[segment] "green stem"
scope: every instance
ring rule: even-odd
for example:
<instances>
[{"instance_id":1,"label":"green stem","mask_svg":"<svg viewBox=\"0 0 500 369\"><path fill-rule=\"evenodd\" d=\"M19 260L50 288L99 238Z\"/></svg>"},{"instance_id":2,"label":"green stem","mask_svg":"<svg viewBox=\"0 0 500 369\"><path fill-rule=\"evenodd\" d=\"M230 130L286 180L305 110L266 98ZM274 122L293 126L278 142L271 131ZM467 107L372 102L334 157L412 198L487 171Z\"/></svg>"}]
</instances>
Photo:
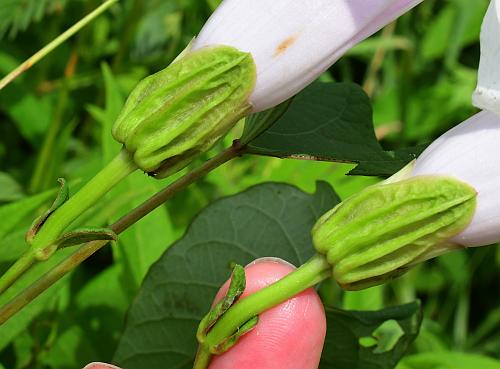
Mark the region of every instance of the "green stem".
<instances>
[{"instance_id":1,"label":"green stem","mask_svg":"<svg viewBox=\"0 0 500 369\"><path fill-rule=\"evenodd\" d=\"M122 149L118 156L104 168L73 196L49 216L36 235L29 250L0 277L0 294L10 286L30 268L37 259L47 259L55 250L54 243L60 235L73 221L94 204L121 180L137 169L129 153Z\"/></svg>"},{"instance_id":2,"label":"green stem","mask_svg":"<svg viewBox=\"0 0 500 369\"><path fill-rule=\"evenodd\" d=\"M83 187L67 201L57 209L54 213L50 215L36 235L32 244L32 249L39 250L51 245L71 223L84 212L92 206L119 182L137 169L132 157L127 151L122 150L110 163L97 174Z\"/></svg>"},{"instance_id":3,"label":"green stem","mask_svg":"<svg viewBox=\"0 0 500 369\"><path fill-rule=\"evenodd\" d=\"M1 80L0 81L0 90L6 86L16 78L31 67L64 42L79 31L94 19L117 2L119 0L108 0L101 5L64 32L52 41L21 64Z\"/></svg>"},{"instance_id":4,"label":"green stem","mask_svg":"<svg viewBox=\"0 0 500 369\"><path fill-rule=\"evenodd\" d=\"M23 274L33 265L36 260L35 255L30 249L20 257L0 278L0 294L2 293L9 287Z\"/></svg>"},{"instance_id":5,"label":"green stem","mask_svg":"<svg viewBox=\"0 0 500 369\"><path fill-rule=\"evenodd\" d=\"M299 293L331 276L331 266L324 256L318 254L293 272L271 285L258 291L239 301L228 310L208 333L205 340L206 348L215 347L233 334L247 321L265 311L291 298Z\"/></svg>"},{"instance_id":6,"label":"green stem","mask_svg":"<svg viewBox=\"0 0 500 369\"><path fill-rule=\"evenodd\" d=\"M239 156L243 153L244 149L236 140L233 146L222 152L191 172L180 178L150 198L114 223L110 227L116 234L120 234L136 222L171 198L180 191L204 176L211 171L234 158ZM82 245L71 255L62 261L32 284L23 290L10 301L0 308L0 326L47 289L108 243L108 241L93 241Z\"/></svg>"},{"instance_id":7,"label":"green stem","mask_svg":"<svg viewBox=\"0 0 500 369\"><path fill-rule=\"evenodd\" d=\"M210 363L212 356L206 345L200 345L197 352L194 364L193 369L206 369Z\"/></svg>"}]
</instances>

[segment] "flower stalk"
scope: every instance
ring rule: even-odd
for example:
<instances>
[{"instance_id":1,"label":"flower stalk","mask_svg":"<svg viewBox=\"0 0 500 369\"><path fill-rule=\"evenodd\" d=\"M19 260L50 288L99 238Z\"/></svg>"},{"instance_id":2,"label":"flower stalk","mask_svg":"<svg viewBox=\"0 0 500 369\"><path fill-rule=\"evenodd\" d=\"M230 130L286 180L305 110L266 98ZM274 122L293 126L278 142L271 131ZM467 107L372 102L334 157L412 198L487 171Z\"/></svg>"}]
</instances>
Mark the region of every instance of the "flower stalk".
<instances>
[{"instance_id":1,"label":"flower stalk","mask_svg":"<svg viewBox=\"0 0 500 369\"><path fill-rule=\"evenodd\" d=\"M38 229L28 236L28 240L30 247L23 256L14 263L0 279L0 294L4 291L26 272L37 260L47 260L57 250L58 245L57 241L59 237L69 225L104 196L107 192L122 180L137 169L137 167L128 153L122 150L113 160L76 193L51 213Z\"/></svg>"},{"instance_id":2,"label":"flower stalk","mask_svg":"<svg viewBox=\"0 0 500 369\"><path fill-rule=\"evenodd\" d=\"M138 169L131 157L127 152L122 150L115 158L76 193L72 196L53 213L49 216L33 239L31 246L34 251L37 258L43 260L47 259L54 252L52 242L77 218L97 202L110 190L130 174Z\"/></svg>"},{"instance_id":3,"label":"flower stalk","mask_svg":"<svg viewBox=\"0 0 500 369\"><path fill-rule=\"evenodd\" d=\"M232 146L212 158L199 167L180 178L150 198L114 223L109 228L117 234L121 233L148 214L174 196L179 192L207 174L213 170L233 159L242 155L245 151L245 147L240 145L239 141L235 141ZM16 295L12 300L0 308L0 326L4 323L27 305L38 296L62 278L73 270L84 261L108 243L108 241L99 240L86 243L78 247L76 251L43 275L39 279Z\"/></svg>"}]
</instances>

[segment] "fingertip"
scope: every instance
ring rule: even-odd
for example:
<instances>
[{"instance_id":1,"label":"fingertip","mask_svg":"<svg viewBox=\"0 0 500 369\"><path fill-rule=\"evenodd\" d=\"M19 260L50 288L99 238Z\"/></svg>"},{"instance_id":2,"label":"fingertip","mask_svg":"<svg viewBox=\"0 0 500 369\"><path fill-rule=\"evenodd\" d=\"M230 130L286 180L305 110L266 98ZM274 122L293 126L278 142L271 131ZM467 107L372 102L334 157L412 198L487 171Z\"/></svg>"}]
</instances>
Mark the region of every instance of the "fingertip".
<instances>
[{"instance_id":1,"label":"fingertip","mask_svg":"<svg viewBox=\"0 0 500 369\"><path fill-rule=\"evenodd\" d=\"M227 369L231 368L248 369L252 368L267 369L316 369L319 363L326 331L326 321L322 302L314 289L310 288L287 301L259 315L259 322L255 328L240 339L239 343L223 355L214 357L209 369ZM294 270L294 266L280 259L272 258L263 258L250 263L245 269L247 281L247 285L242 298L282 278ZM217 298L222 298L227 288L227 282L218 293Z\"/></svg>"}]
</instances>

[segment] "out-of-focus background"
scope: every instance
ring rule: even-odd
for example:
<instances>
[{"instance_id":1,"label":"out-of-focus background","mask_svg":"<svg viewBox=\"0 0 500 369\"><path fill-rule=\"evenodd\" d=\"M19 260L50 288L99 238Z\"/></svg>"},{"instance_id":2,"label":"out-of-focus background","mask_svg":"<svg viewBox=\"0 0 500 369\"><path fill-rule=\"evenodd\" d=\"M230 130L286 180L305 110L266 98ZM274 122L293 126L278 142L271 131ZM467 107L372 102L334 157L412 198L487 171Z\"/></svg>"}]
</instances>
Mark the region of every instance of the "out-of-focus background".
<instances>
[{"instance_id":1,"label":"out-of-focus background","mask_svg":"<svg viewBox=\"0 0 500 369\"><path fill-rule=\"evenodd\" d=\"M217 4L218 0L121 0L118 4L0 92L0 206L28 198L14 229L0 234L0 273L23 251L25 230L33 218L52 200L58 177L66 177L74 190L101 168L121 147L111 139L110 128L127 95L140 79L167 66L196 34ZM374 178L344 176L353 165L244 156L216 170L123 234L116 245L105 248L49 291L11 324L0 329L0 368L13 369L33 368L76 369L97 358L111 360L120 336L126 311L149 267L171 243L181 236L192 219L201 209L214 200L266 181L287 182L311 193L317 180L328 181L343 198L378 180ZM479 30L489 0L425 0L423 4L350 51L320 79L331 81L351 81L363 86L373 103L376 133L385 148L392 149L430 142L446 130L472 115L471 94L475 86L479 54ZM495 246L457 252L427 263L389 284L359 292L329 294L329 304L350 309L371 310L420 298L424 308L424 321L420 334L408 353L428 353L423 359L403 362L400 368L431 369L451 368L476 369L499 368L498 361L484 361L478 356L500 359L500 249ZM4 75L100 4L98 0L0 0L0 76ZM106 225L173 180L156 181L136 172L114 191L114 198L104 206L98 204L86 217L94 225ZM227 145L243 130L240 124L213 152ZM461 351L477 355L463 357Z\"/></svg>"}]
</instances>

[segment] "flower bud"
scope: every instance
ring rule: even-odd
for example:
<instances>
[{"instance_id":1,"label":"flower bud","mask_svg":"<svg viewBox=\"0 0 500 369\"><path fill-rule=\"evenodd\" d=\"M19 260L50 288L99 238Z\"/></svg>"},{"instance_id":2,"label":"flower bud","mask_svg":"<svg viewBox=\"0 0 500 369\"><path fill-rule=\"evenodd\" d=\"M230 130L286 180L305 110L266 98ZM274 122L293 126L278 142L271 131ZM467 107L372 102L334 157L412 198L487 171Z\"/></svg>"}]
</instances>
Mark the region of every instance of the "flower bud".
<instances>
[{"instance_id":1,"label":"flower bud","mask_svg":"<svg viewBox=\"0 0 500 369\"><path fill-rule=\"evenodd\" d=\"M212 147L215 142L232 128L236 122L252 110L248 98L254 87L255 81L255 66L251 55L227 46L214 46L188 53L163 70L142 80L132 92L113 127L113 135L133 156L135 163L144 171L159 178L172 174L186 165L198 155Z\"/></svg>"},{"instance_id":2,"label":"flower bud","mask_svg":"<svg viewBox=\"0 0 500 369\"><path fill-rule=\"evenodd\" d=\"M462 232L455 237L451 241L464 246L480 246L500 242L500 197L497 192L500 187L500 166L497 161L500 154L500 116L490 112L484 111L475 115L447 132L431 144L418 158L411 174L412 176L429 175L444 175L451 176L467 183L477 191L477 207L470 225Z\"/></svg>"},{"instance_id":3,"label":"flower bud","mask_svg":"<svg viewBox=\"0 0 500 369\"><path fill-rule=\"evenodd\" d=\"M377 31L423 0L311 0L305 1L283 0L224 0L204 26L193 45L194 49L212 45L230 45L242 51L251 53L257 66L257 77L256 86L250 98L254 111L261 111L277 105L293 96L309 84L341 57L348 49Z\"/></svg>"},{"instance_id":4,"label":"flower bud","mask_svg":"<svg viewBox=\"0 0 500 369\"><path fill-rule=\"evenodd\" d=\"M361 289L381 283L402 273L416 263L438 255L457 246L449 242L450 238L462 231L469 223L474 213L476 202L476 191L465 183L449 177L439 176L420 176L400 181L384 183L369 187L347 199L318 220L312 231L314 246L319 253L324 255L333 268L333 276L343 288L351 290Z\"/></svg>"}]
</instances>

